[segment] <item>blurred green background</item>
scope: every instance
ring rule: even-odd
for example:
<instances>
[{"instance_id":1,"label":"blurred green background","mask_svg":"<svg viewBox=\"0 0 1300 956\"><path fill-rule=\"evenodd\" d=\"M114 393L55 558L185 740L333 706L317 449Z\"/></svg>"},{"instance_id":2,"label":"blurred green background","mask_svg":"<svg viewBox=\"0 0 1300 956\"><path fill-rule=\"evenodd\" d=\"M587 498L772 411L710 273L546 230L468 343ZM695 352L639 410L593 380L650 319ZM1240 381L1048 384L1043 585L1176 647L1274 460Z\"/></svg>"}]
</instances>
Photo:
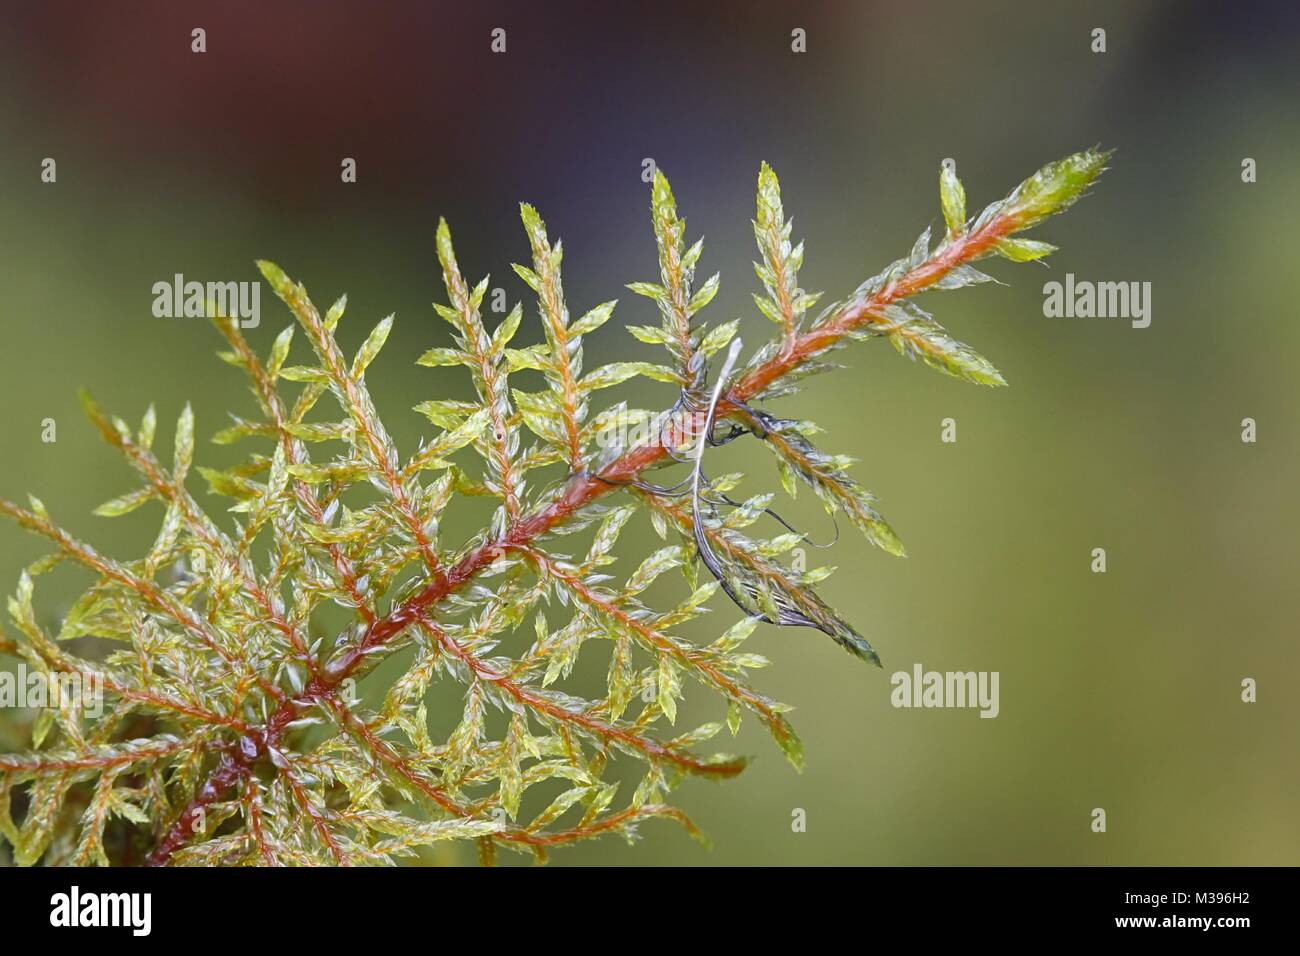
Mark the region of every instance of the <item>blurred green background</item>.
<instances>
[{"instance_id":1,"label":"blurred green background","mask_svg":"<svg viewBox=\"0 0 1300 956\"><path fill-rule=\"evenodd\" d=\"M907 249L922 227L939 221L937 164L953 156L975 210L1050 159L1098 143L1119 149L1095 195L1033 234L1063 247L1049 266L991 264L1007 284L928 296L923 305L1003 370L1012 388L984 391L903 361L881 342L839 353L852 370L821 378L777 410L821 422L827 449L851 455L911 554L894 560L848 532L824 560L841 568L822 591L881 651L883 672L859 665L816 631L762 627L750 643L775 663L755 684L794 706L808 767L797 775L751 720L735 748L759 758L740 779L718 786L688 780L676 799L714 839L707 853L669 824L649 824L637 849L612 840L558 852L557 864L1296 864L1300 858L1295 557L1300 526L1295 255L1283 233L1300 201L1296 8L1289 4L1142 3L914 4L539 5L443 4L139 3L128 8L5 4L0 49L0 239L3 255L0 496L39 494L58 520L112 555L134 556L153 539L155 510L110 522L88 512L133 482L77 409L79 385L131 420L156 402L164 441L187 399L207 436L252 405L238 373L213 358L218 338L204 320L153 318L151 285L178 272L203 280L256 280L253 258L274 258L322 303L349 292L342 342L353 350L376 319L396 310L396 329L369 376L377 404L405 450L431 429L409 407L466 388L454 370L417 369L413 358L446 335L428 304L440 291L431 241L438 215L448 217L467 273L491 272L515 300L528 292L507 266L528 256L515 202L533 201L566 247L566 290L574 313L618 295L615 319L588 341L587 364L649 356L620 326L654 322L653 305L621 287L657 274L641 160L650 156L670 176L691 237L707 235L701 275L723 272L712 321L744 315L743 337L755 343L769 328L751 304L753 183L760 159L777 168L796 234L809 240L803 286L838 297ZM891 708L889 675L917 662L932 670L999 670L1002 714ZM1080 279L1152 282L1153 321L1044 319L1041 284L1069 272ZM10 525L0 528L0 580L6 590L44 546ZM56 620L83 580L62 570L40 581L40 610ZM742 441L726 453L757 490L775 475L763 449ZM250 337L264 351L288 317L264 288L262 325ZM24 745L27 714L1 711L0 750ZM684 718L717 719L719 704L690 686ZM722 601L689 635L708 640L735 615ZM644 383L623 392L644 406L671 403L671 388ZM507 28L507 54L489 54L489 30ZM1109 573L1089 573L1092 548L1107 548ZM208 53L189 53L192 27L208 30ZM58 184L38 181L43 157L57 159ZM339 182L344 156L357 158L359 182ZM1239 701L1243 677L1259 681L1258 703ZM1090 832L1091 808L1107 809L1108 833ZM958 420L958 443L939 442L944 417ZM792 28L807 30L808 53L790 52ZM1241 183L1242 158L1258 161L1258 183ZM1107 29L1107 52L1090 52L1092 28ZM1259 422L1256 445L1239 439L1246 416ZM42 419L57 420L57 443L41 443ZM791 832L793 809L807 811L807 833ZM820 538L827 520L795 507ZM624 543L651 544L644 520ZM229 461L230 449L209 447L208 463Z\"/></svg>"}]
</instances>

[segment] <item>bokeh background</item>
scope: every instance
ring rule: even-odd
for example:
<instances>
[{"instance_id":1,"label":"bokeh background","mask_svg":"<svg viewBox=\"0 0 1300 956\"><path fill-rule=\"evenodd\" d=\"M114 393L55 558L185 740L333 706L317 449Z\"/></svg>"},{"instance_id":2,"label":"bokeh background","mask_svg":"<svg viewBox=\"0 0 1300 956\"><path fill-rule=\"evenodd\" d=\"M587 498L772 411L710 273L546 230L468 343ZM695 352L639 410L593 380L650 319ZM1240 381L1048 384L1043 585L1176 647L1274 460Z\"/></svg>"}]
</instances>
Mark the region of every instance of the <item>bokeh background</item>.
<instances>
[{"instance_id":1,"label":"bokeh background","mask_svg":"<svg viewBox=\"0 0 1300 956\"><path fill-rule=\"evenodd\" d=\"M1036 233L1062 247L1049 266L992 264L1008 285L932 296L927 305L1007 374L1011 389L981 390L905 362L880 342L841 353L853 370L816 380L780 411L821 421L829 448L862 458L856 470L906 542L911 556L894 560L847 533L827 560L841 568L823 591L881 650L884 671L860 666L813 630L762 628L751 643L775 662L755 682L795 707L809 766L797 775L751 721L737 747L759 758L740 779L719 786L688 781L676 796L716 844L706 853L670 824L649 824L639 847L604 841L558 853L556 864L1295 864L1300 861L1296 613L1300 456L1294 359L1300 344L1292 222L1300 201L1300 17L1294 4L1182 3L467 4L142 2L128 5L4 4L0 36L0 457L0 495L39 494L61 522L110 553L130 557L153 540L154 511L108 522L89 509L132 486L130 475L79 414L78 386L132 420L155 401L165 442L185 400L208 435L251 404L238 373L213 358L218 338L204 320L153 318L151 284L180 272L197 279L257 279L253 258L272 257L325 301L350 293L343 343L353 349L376 319L396 310L398 323L369 380L393 433L410 450L425 427L410 406L463 388L412 360L446 334L428 305L439 291L431 240L438 215L450 220L468 273L492 272L516 299L527 291L507 267L528 255L515 202L533 201L566 245L566 288L574 312L619 295L615 320L588 341L588 364L647 355L620 327L654 321L652 305L620 287L656 273L641 160L650 156L670 175L691 236L707 235L702 274L723 271L715 322L742 315L747 339L768 329L750 303L754 173L765 158L779 171L796 233L809 239L804 286L838 296L900 254L938 213L937 164L953 156L975 209L1048 160L1096 143L1119 149L1095 195ZM892 709L888 675L920 661L928 670L999 670L1002 715ZM1041 284L1069 272L1082 279L1153 283L1153 324L1043 318ZM6 590L44 546L11 526L0 528L0 576ZM82 581L61 572L42 579L41 610L55 620ZM262 326L250 335L263 350L288 318L264 288ZM765 452L736 443L727 464L773 481ZM30 714L0 711L0 749L21 746ZM647 383L624 392L643 406L671 402L671 389ZM691 688L686 717L717 718L717 703ZM711 637L735 612L721 605L691 636ZM507 54L489 53L489 30L507 28ZM1109 573L1089 573L1092 548L1107 548ZM359 183L340 183L342 157L357 158ZM57 158L57 185L38 181L42 158ZM958 419L958 443L939 442L942 418ZM1258 679L1258 703L1239 701L1243 677ZM1091 808L1107 809L1108 833L1090 832ZM194 26L207 29L207 54L189 52ZM807 29L808 53L790 52L792 28ZM1258 183L1241 183L1242 158L1258 161ZM1090 52L1092 28L1107 29L1107 53ZM1258 421L1258 443L1240 441L1245 416ZM57 443L40 442L42 419L57 420ZM793 809L807 811L807 833L791 832ZM817 534L827 523L795 507ZM469 862L452 850L429 861Z\"/></svg>"}]
</instances>

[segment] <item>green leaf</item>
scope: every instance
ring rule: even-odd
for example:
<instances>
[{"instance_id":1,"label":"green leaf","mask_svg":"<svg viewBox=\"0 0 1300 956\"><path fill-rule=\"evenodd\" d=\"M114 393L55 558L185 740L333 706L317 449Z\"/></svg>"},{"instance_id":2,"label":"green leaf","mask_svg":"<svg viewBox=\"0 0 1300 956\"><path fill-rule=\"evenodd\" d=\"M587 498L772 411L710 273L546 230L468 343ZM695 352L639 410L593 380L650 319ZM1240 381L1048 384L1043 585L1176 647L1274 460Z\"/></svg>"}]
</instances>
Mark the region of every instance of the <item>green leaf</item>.
<instances>
[{"instance_id":1,"label":"green leaf","mask_svg":"<svg viewBox=\"0 0 1300 956\"><path fill-rule=\"evenodd\" d=\"M1046 256L1056 251L1057 247L1045 242L1035 240L1019 238L1005 238L998 241L995 245L996 251L1005 258L1017 262L1033 261Z\"/></svg>"},{"instance_id":2,"label":"green leaf","mask_svg":"<svg viewBox=\"0 0 1300 956\"><path fill-rule=\"evenodd\" d=\"M175 480L178 484L182 482L192 463L194 450L194 418L191 406L187 402L178 420L175 442L173 471Z\"/></svg>"},{"instance_id":3,"label":"green leaf","mask_svg":"<svg viewBox=\"0 0 1300 956\"><path fill-rule=\"evenodd\" d=\"M584 376L579 383L579 388L584 392L589 392L619 384L639 374L645 374L644 363L630 362L619 362L606 365L596 369Z\"/></svg>"},{"instance_id":4,"label":"green leaf","mask_svg":"<svg viewBox=\"0 0 1300 956\"><path fill-rule=\"evenodd\" d=\"M510 372L527 369L546 372L552 368L551 350L548 345L539 343L522 349L505 349L505 355Z\"/></svg>"},{"instance_id":5,"label":"green leaf","mask_svg":"<svg viewBox=\"0 0 1300 956\"><path fill-rule=\"evenodd\" d=\"M681 380L680 374L666 366L643 362L622 362L624 363L615 363L624 370L632 369L634 374L643 376L652 380L674 384L680 384Z\"/></svg>"},{"instance_id":6,"label":"green leaf","mask_svg":"<svg viewBox=\"0 0 1300 956\"><path fill-rule=\"evenodd\" d=\"M761 163L758 181L756 218L757 224L762 227L775 226L779 228L783 223L784 217L781 199L779 180L773 169L765 161Z\"/></svg>"},{"instance_id":7,"label":"green leaf","mask_svg":"<svg viewBox=\"0 0 1300 956\"><path fill-rule=\"evenodd\" d=\"M517 303L494 332L492 338L492 348L494 352L500 354L505 347L513 338L521 324L522 314L522 306Z\"/></svg>"},{"instance_id":8,"label":"green leaf","mask_svg":"<svg viewBox=\"0 0 1300 956\"><path fill-rule=\"evenodd\" d=\"M610 300L594 307L582 316L571 325L569 331L572 336L585 335L596 330L606 323L611 316L618 300Z\"/></svg>"},{"instance_id":9,"label":"green leaf","mask_svg":"<svg viewBox=\"0 0 1300 956\"><path fill-rule=\"evenodd\" d=\"M150 404L144 414L138 434L138 442L142 448L147 450L151 448L156 432L156 411L154 405Z\"/></svg>"},{"instance_id":10,"label":"green leaf","mask_svg":"<svg viewBox=\"0 0 1300 956\"><path fill-rule=\"evenodd\" d=\"M352 367L351 374L354 379L360 378L385 344L392 327L394 316L390 314L376 325L356 354Z\"/></svg>"},{"instance_id":11,"label":"green leaf","mask_svg":"<svg viewBox=\"0 0 1300 956\"><path fill-rule=\"evenodd\" d=\"M635 693L636 673L632 657L632 640L627 634L620 634L615 639L615 647L611 657L607 680L611 719L616 720L622 715Z\"/></svg>"},{"instance_id":12,"label":"green leaf","mask_svg":"<svg viewBox=\"0 0 1300 956\"><path fill-rule=\"evenodd\" d=\"M512 268L525 282L534 293L539 293L541 281L538 275L531 269L519 264L512 264Z\"/></svg>"},{"instance_id":13,"label":"green leaf","mask_svg":"<svg viewBox=\"0 0 1300 956\"><path fill-rule=\"evenodd\" d=\"M699 311L709 304L716 295L720 286L720 274L714 273L692 296L687 307L688 314L693 314Z\"/></svg>"},{"instance_id":14,"label":"green leaf","mask_svg":"<svg viewBox=\"0 0 1300 956\"><path fill-rule=\"evenodd\" d=\"M292 366L281 369L279 377L289 381L320 384L328 383L329 377L325 370L318 367L302 366Z\"/></svg>"},{"instance_id":15,"label":"green leaf","mask_svg":"<svg viewBox=\"0 0 1300 956\"><path fill-rule=\"evenodd\" d=\"M802 741L789 724L782 719L780 729L772 731L772 736L791 765L797 770L802 771L804 764L804 750Z\"/></svg>"},{"instance_id":16,"label":"green leaf","mask_svg":"<svg viewBox=\"0 0 1300 956\"><path fill-rule=\"evenodd\" d=\"M663 286L655 283L643 282L626 283L626 288L638 295L656 300L658 302L666 304L669 303L668 295Z\"/></svg>"},{"instance_id":17,"label":"green leaf","mask_svg":"<svg viewBox=\"0 0 1300 956\"><path fill-rule=\"evenodd\" d=\"M444 428L454 428L460 424L479 407L476 403L456 400L445 400L439 401L429 400L414 406L414 410L425 416L434 424Z\"/></svg>"},{"instance_id":18,"label":"green leaf","mask_svg":"<svg viewBox=\"0 0 1300 956\"><path fill-rule=\"evenodd\" d=\"M273 381L279 376L288 355L295 330L295 326L289 325L275 338L266 368L269 378Z\"/></svg>"},{"instance_id":19,"label":"green leaf","mask_svg":"<svg viewBox=\"0 0 1300 956\"><path fill-rule=\"evenodd\" d=\"M103 503L94 509L94 514L105 517L114 517L126 514L136 509L156 496L155 490L151 488L141 488Z\"/></svg>"},{"instance_id":20,"label":"green leaf","mask_svg":"<svg viewBox=\"0 0 1300 956\"><path fill-rule=\"evenodd\" d=\"M700 344L700 349L706 356L712 356L727 346L738 331L740 320L736 319L717 326L711 329Z\"/></svg>"},{"instance_id":21,"label":"green leaf","mask_svg":"<svg viewBox=\"0 0 1300 956\"><path fill-rule=\"evenodd\" d=\"M314 442L333 440L351 441L355 432L355 427L352 422L312 423L295 423L291 422L284 425L284 430L294 437L305 441Z\"/></svg>"},{"instance_id":22,"label":"green leaf","mask_svg":"<svg viewBox=\"0 0 1300 956\"><path fill-rule=\"evenodd\" d=\"M346 310L347 300L347 296L343 295L330 307L323 320L323 325L327 331L334 331Z\"/></svg>"},{"instance_id":23,"label":"green leaf","mask_svg":"<svg viewBox=\"0 0 1300 956\"><path fill-rule=\"evenodd\" d=\"M416 364L428 367L433 367L463 365L472 365L470 357L458 349L442 347L436 347L428 350L419 357Z\"/></svg>"},{"instance_id":24,"label":"green leaf","mask_svg":"<svg viewBox=\"0 0 1300 956\"><path fill-rule=\"evenodd\" d=\"M665 344L668 340L668 335L662 328L649 326L627 326L626 330L641 342L654 345Z\"/></svg>"},{"instance_id":25,"label":"green leaf","mask_svg":"<svg viewBox=\"0 0 1300 956\"><path fill-rule=\"evenodd\" d=\"M667 654L660 654L656 682L656 700L660 709L671 723L675 723L677 712L676 700L680 693L681 688L679 667L673 659Z\"/></svg>"},{"instance_id":26,"label":"green leaf","mask_svg":"<svg viewBox=\"0 0 1300 956\"><path fill-rule=\"evenodd\" d=\"M959 234L964 231L966 219L966 200L965 191L953 168L946 164L940 164L940 197L944 219L950 234Z\"/></svg>"}]
</instances>

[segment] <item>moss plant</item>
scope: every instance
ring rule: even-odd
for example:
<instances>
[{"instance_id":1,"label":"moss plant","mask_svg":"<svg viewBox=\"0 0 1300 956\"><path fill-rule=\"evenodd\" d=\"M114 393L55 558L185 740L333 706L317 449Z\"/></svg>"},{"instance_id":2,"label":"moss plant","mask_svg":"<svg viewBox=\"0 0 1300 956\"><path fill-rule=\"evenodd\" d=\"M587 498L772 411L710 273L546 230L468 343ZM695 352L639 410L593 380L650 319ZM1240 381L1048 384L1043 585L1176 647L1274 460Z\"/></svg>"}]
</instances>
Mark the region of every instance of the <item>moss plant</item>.
<instances>
[{"instance_id":1,"label":"moss plant","mask_svg":"<svg viewBox=\"0 0 1300 956\"><path fill-rule=\"evenodd\" d=\"M700 748L748 715L765 727L792 765L802 765L801 745L780 704L751 685L750 672L767 662L744 642L761 622L821 630L859 658L876 661L871 644L812 590L828 571L795 571L781 557L804 540L792 527L764 538L771 495L732 500L736 476L707 477L708 448L733 439L764 443L789 494L802 482L888 554L902 554L900 541L847 470L849 459L818 450L812 427L768 410L803 378L835 369L827 355L855 339L886 338L903 354L971 383L1005 385L1001 373L913 302L915 294L988 281L971 263L994 254L1019 262L1046 256L1054 247L1017 235L1076 201L1103 170L1107 154L1092 149L1048 165L971 219L956 175L940 172L944 232L933 250L928 228L910 252L823 309L798 283L804 245L793 245L775 174L764 164L757 180L758 310L774 324L773 337L742 360L737 321L708 327L698 315L718 291L718 276L695 283L701 243L688 246L668 180L656 174L651 200L660 279L629 286L657 304L662 324L628 329L638 340L666 349L666 362L624 361L584 371L582 338L612 317L613 301L571 318L561 284L562 250L531 206L521 206L532 264L513 268L536 295L544 342L513 349L523 307L488 329L481 311L488 280L470 286L458 265L447 224L439 223L436 246L449 301L434 308L453 328L453 346L430 349L418 362L468 371L477 400L429 400L416 407L437 429L409 456L398 452L371 400L365 379L392 326L385 318L350 360L335 341L344 299L321 314L301 286L268 261L258 266L306 335L310 364L288 364L294 325L278 336L265 359L253 351L232 319L213 319L230 348L221 356L248 376L258 412L217 434L216 441L258 446L240 466L198 470L212 494L233 500L234 520L214 520L191 492L195 426L188 406L180 415L169 463L154 453L154 409L136 430L84 399L89 418L136 472L140 485L96 510L112 517L157 500L164 514L155 544L137 560L110 559L62 528L36 498L25 508L0 500L0 510L53 544L53 552L24 571L8 607L16 633L0 632L0 650L49 679L76 675L102 690L102 710L66 697L38 713L28 752L0 755L0 830L19 864L367 864L391 862L439 840L474 840L484 863L506 848L544 858L551 848L608 834L631 838L654 817L696 829L666 798L683 777L731 778L746 760ZM55 629L43 623L34 606L34 580L64 560L89 568L95 579ZM593 414L592 396L639 374L669 385L666 411L650 413L614 403ZM470 540L444 540L439 523L470 496L491 501L491 521ZM374 708L358 703L356 680L403 648L410 663ZM710 602L744 612L711 643L695 643L675 633ZM636 510L646 512L665 544L648 555L625 555L618 534ZM718 699L718 720L693 729L674 726L688 684ZM444 739L431 736L425 700L456 698L463 717ZM649 598L652 582L677 568L688 584L677 599ZM596 693L578 697L578 656L605 674ZM92 660L68 653L69 638L98 638L105 650ZM640 781L626 794L609 777L632 760ZM560 536L590 526L589 545L572 557ZM625 579L603 573L616 556L640 565ZM326 627L341 605L351 623ZM661 465L669 483L648 480Z\"/></svg>"}]
</instances>

